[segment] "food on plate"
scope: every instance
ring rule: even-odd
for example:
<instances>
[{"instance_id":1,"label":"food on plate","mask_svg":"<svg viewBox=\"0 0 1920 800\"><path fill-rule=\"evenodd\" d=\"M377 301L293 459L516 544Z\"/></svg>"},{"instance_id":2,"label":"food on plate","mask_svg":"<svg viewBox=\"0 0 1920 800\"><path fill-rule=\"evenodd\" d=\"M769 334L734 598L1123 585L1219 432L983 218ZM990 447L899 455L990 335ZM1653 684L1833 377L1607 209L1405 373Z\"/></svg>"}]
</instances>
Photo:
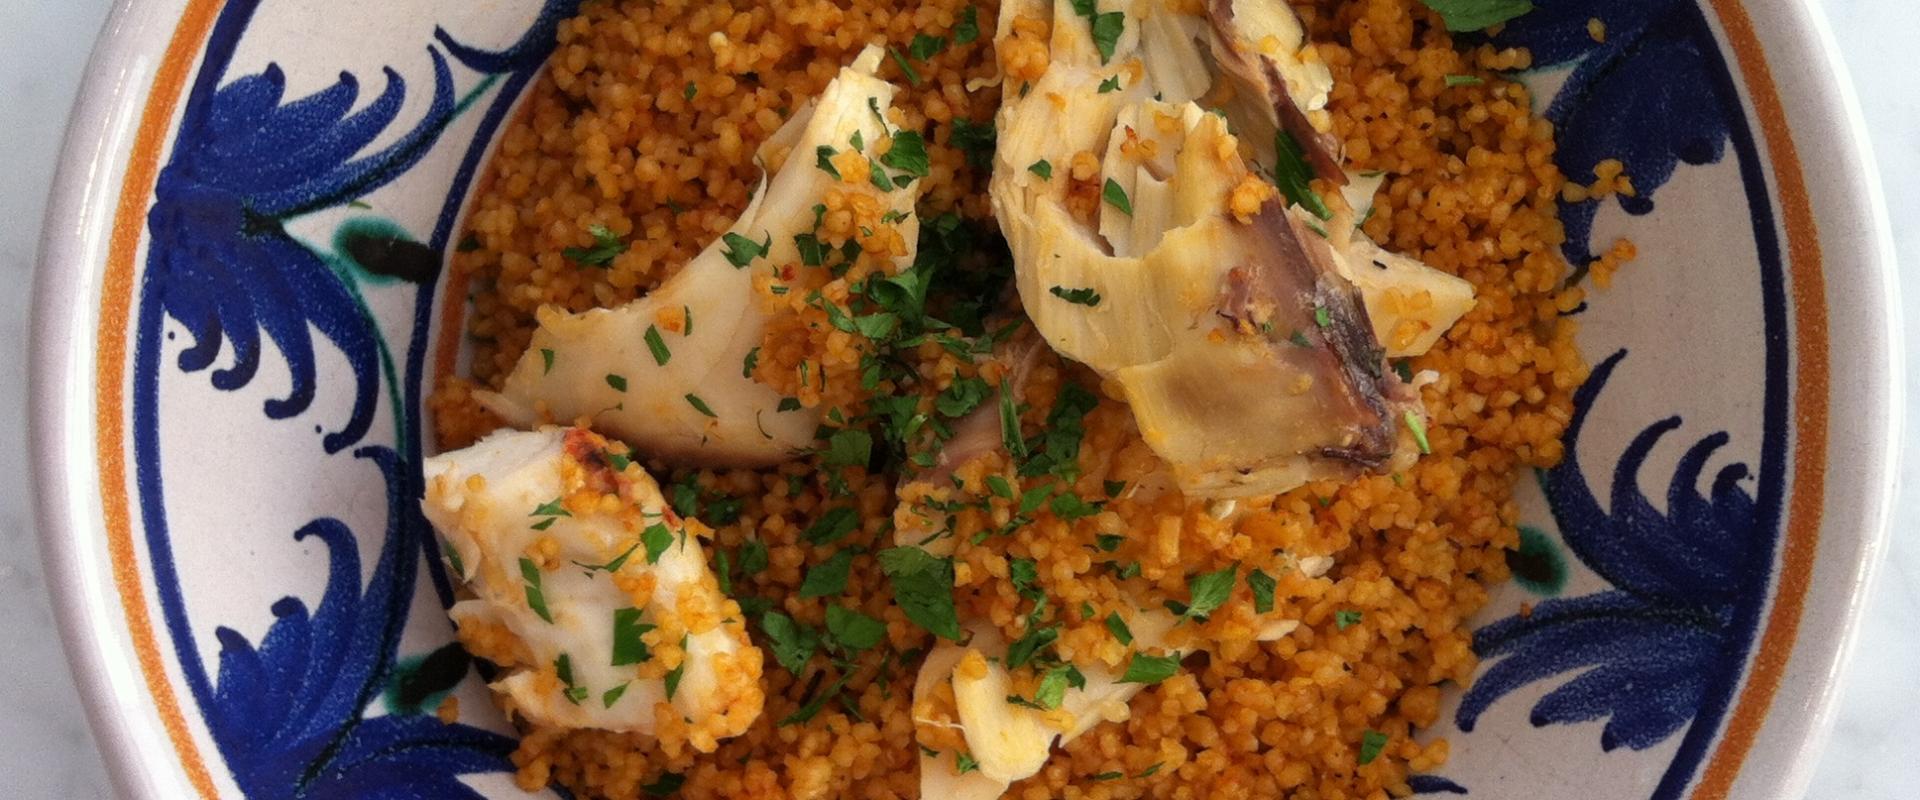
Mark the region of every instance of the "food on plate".
<instances>
[{"instance_id":1,"label":"food on plate","mask_svg":"<svg viewBox=\"0 0 1920 800\"><path fill-rule=\"evenodd\" d=\"M468 214L449 277L465 289L468 356L428 400L441 454L430 461L424 508L444 542L460 641L495 667L494 695L520 733L518 782L594 798L1383 797L1407 794L1411 776L1444 768L1446 739L1421 733L1476 665L1466 625L1518 545L1513 490L1529 469L1554 465L1585 364L1572 342L1582 289L1560 259L1552 130L1503 70L1527 67L1526 53L1460 42L1420 0L1004 0L665 3L595 0L559 27L559 49L508 128Z\"/></svg>"}]
</instances>

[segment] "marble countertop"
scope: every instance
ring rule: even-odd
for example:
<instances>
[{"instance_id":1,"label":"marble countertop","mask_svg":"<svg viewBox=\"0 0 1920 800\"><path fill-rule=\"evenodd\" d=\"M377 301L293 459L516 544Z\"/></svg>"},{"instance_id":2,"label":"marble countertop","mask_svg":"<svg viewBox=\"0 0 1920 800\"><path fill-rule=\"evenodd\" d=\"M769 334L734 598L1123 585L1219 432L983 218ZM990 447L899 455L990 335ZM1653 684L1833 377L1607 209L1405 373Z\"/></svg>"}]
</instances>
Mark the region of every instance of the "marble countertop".
<instances>
[{"instance_id":1,"label":"marble countertop","mask_svg":"<svg viewBox=\"0 0 1920 800\"><path fill-rule=\"evenodd\" d=\"M27 306L38 228L64 124L93 37L108 10L110 0L0 0L0 17L9 23L0 38L0 130L8 131L9 146L0 150L0 232L0 276L13 290L0 293L0 339L15 343L14 357L0 360L0 407L25 408ZM0 774L8 796L30 798L105 798L111 793L100 758L93 746L57 638L41 574L25 475L0 476L0 642L0 675L10 676L0 684ZM1879 800L1908 796L1915 742L1920 741L1920 716L1912 712L1920 650L1920 536L1920 485L1906 485L1894 510L1894 542L1867 609L1866 624L1846 675L1836 729L1818 770L1811 796ZM1909 38L1894 33L1920 31L1920 5L1908 0L1817 0L1826 10L1860 95L1895 223L1898 254L1906 275L1905 319L1920 322L1920 207L1920 119L1920 95L1910 84L1918 60ZM0 453L23 454L25 450L24 411L0 429ZM1920 390L1908 389L1908 420L1920 420ZM1906 453L1920 452L1920 425L1909 424ZM1909 376L1920 376L1920 348L1910 348Z\"/></svg>"}]
</instances>

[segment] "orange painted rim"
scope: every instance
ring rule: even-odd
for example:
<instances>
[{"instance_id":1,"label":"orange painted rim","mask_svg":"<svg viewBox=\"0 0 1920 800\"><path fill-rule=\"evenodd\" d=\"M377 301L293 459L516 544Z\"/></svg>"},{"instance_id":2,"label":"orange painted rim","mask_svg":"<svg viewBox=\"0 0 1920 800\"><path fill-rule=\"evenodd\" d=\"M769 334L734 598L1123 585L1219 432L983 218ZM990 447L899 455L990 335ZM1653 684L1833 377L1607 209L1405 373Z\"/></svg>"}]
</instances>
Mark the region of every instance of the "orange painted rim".
<instances>
[{"instance_id":1,"label":"orange painted rim","mask_svg":"<svg viewBox=\"0 0 1920 800\"><path fill-rule=\"evenodd\" d=\"M1699 778L1692 796L1704 800L1726 798L1772 706L1794 648L1820 536L1828 424L1828 314L1819 240L1800 160L1766 56L1741 0L1706 0L1718 15L1761 129L1786 232L1794 326L1792 479L1780 558L1780 580L1741 690L1727 718L1723 734ZM150 615L133 533L127 485L125 391L127 338L139 252L148 208L173 117L224 0L188 0L161 60L141 115L114 213L96 331L95 424L103 519L115 584L146 687L187 778L202 799L215 800L218 791L168 677ZM449 305L432 371L437 378L451 373L457 338L446 335L462 316L459 305ZM444 290L443 303L459 301L457 275Z\"/></svg>"}]
</instances>

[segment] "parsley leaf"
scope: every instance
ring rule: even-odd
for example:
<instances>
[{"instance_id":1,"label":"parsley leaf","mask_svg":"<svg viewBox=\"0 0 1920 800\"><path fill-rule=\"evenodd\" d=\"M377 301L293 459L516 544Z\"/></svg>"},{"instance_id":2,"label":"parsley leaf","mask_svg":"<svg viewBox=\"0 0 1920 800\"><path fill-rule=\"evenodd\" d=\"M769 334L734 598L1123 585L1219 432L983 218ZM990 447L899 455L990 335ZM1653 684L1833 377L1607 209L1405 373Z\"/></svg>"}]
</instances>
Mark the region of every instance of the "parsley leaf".
<instances>
[{"instance_id":1,"label":"parsley leaf","mask_svg":"<svg viewBox=\"0 0 1920 800\"><path fill-rule=\"evenodd\" d=\"M805 530L802 538L811 544L820 545L830 544L839 540L858 528L859 524L859 512L853 507L837 507L829 510Z\"/></svg>"},{"instance_id":2,"label":"parsley leaf","mask_svg":"<svg viewBox=\"0 0 1920 800\"><path fill-rule=\"evenodd\" d=\"M620 240L609 228L597 224L589 227L589 234L594 238L594 246L587 248L571 247L563 249L563 256L581 265L607 268L616 257L628 250L628 245Z\"/></svg>"},{"instance_id":3,"label":"parsley leaf","mask_svg":"<svg viewBox=\"0 0 1920 800\"><path fill-rule=\"evenodd\" d=\"M671 352L656 326L650 324L643 338L649 350L657 365L663 366L668 363L671 357Z\"/></svg>"},{"instance_id":4,"label":"parsley leaf","mask_svg":"<svg viewBox=\"0 0 1920 800\"><path fill-rule=\"evenodd\" d=\"M823 464L830 467L867 466L871 460L872 436L867 431L855 428L846 428L834 432L828 439L828 446L823 458Z\"/></svg>"},{"instance_id":5,"label":"parsley leaf","mask_svg":"<svg viewBox=\"0 0 1920 800\"><path fill-rule=\"evenodd\" d=\"M1100 56L1103 65L1109 62L1114 54L1117 41L1124 31L1125 15L1122 11L1095 13L1090 18L1092 39Z\"/></svg>"},{"instance_id":6,"label":"parsley leaf","mask_svg":"<svg viewBox=\"0 0 1920 800\"><path fill-rule=\"evenodd\" d=\"M942 37L935 37L921 33L917 33L912 40L906 52L916 60L926 61L938 54L946 48L946 39Z\"/></svg>"},{"instance_id":7,"label":"parsley leaf","mask_svg":"<svg viewBox=\"0 0 1920 800\"><path fill-rule=\"evenodd\" d=\"M543 620L551 624L553 620L544 598L541 573L538 567L530 558L521 557L518 562L525 585L525 597L529 607Z\"/></svg>"},{"instance_id":8,"label":"parsley leaf","mask_svg":"<svg viewBox=\"0 0 1920 800\"><path fill-rule=\"evenodd\" d=\"M1237 565L1231 565L1218 571L1190 577L1187 582L1189 593L1189 602L1180 616L1185 619L1202 619L1221 606L1230 598L1237 574Z\"/></svg>"},{"instance_id":9,"label":"parsley leaf","mask_svg":"<svg viewBox=\"0 0 1920 800\"><path fill-rule=\"evenodd\" d=\"M1428 454L1432 452L1425 421L1416 410L1408 409L1404 415L1404 419L1422 454Z\"/></svg>"},{"instance_id":10,"label":"parsley leaf","mask_svg":"<svg viewBox=\"0 0 1920 800\"><path fill-rule=\"evenodd\" d=\"M607 385L619 392L625 392L627 389L627 380L623 375L615 374L607 374L604 378Z\"/></svg>"},{"instance_id":11,"label":"parsley leaf","mask_svg":"<svg viewBox=\"0 0 1920 800\"><path fill-rule=\"evenodd\" d=\"M1483 79L1476 76L1459 74L1448 74L1443 78L1445 86L1450 87L1480 85L1484 83Z\"/></svg>"},{"instance_id":12,"label":"parsley leaf","mask_svg":"<svg viewBox=\"0 0 1920 800\"><path fill-rule=\"evenodd\" d=\"M1121 89L1119 75L1114 75L1102 81L1098 87L1098 93L1109 93Z\"/></svg>"},{"instance_id":13,"label":"parsley leaf","mask_svg":"<svg viewBox=\"0 0 1920 800\"><path fill-rule=\"evenodd\" d=\"M837 595L845 592L854 554L851 550L843 550L835 553L825 561L810 568L807 572L799 591L799 597L804 599Z\"/></svg>"},{"instance_id":14,"label":"parsley leaf","mask_svg":"<svg viewBox=\"0 0 1920 800\"><path fill-rule=\"evenodd\" d=\"M722 238L729 248L722 253L728 262L736 268L745 267L755 259L766 255L771 245L770 233L763 242L757 243L747 237L728 231Z\"/></svg>"},{"instance_id":15,"label":"parsley leaf","mask_svg":"<svg viewBox=\"0 0 1920 800\"><path fill-rule=\"evenodd\" d=\"M613 642L611 666L623 666L643 663L651 658L650 649L643 639L645 633L654 630L657 626L641 622L642 610L635 608L616 609L613 614Z\"/></svg>"},{"instance_id":16,"label":"parsley leaf","mask_svg":"<svg viewBox=\"0 0 1920 800\"><path fill-rule=\"evenodd\" d=\"M906 57L895 47L890 46L887 51L891 57L900 68L910 84L917 87L923 82L920 76L913 68Z\"/></svg>"},{"instance_id":17,"label":"parsley leaf","mask_svg":"<svg viewBox=\"0 0 1920 800\"><path fill-rule=\"evenodd\" d=\"M769 611L761 616L760 627L768 642L769 648L777 661L792 674L799 676L819 644L818 633L811 628L778 611Z\"/></svg>"},{"instance_id":18,"label":"parsley leaf","mask_svg":"<svg viewBox=\"0 0 1920 800\"><path fill-rule=\"evenodd\" d=\"M1275 134L1276 163L1272 166L1275 185L1291 203L1297 204L1319 219L1328 220L1332 218L1332 213L1321 198L1311 189L1310 182L1315 176L1314 170L1305 157L1304 151L1298 141L1283 128Z\"/></svg>"},{"instance_id":19,"label":"parsley leaf","mask_svg":"<svg viewBox=\"0 0 1920 800\"><path fill-rule=\"evenodd\" d=\"M1447 30L1455 32L1479 31L1507 21L1532 11L1535 6L1528 0L1421 0L1424 4L1441 15Z\"/></svg>"},{"instance_id":20,"label":"parsley leaf","mask_svg":"<svg viewBox=\"0 0 1920 800\"><path fill-rule=\"evenodd\" d=\"M950 640L957 641L963 637L952 595L954 570L951 558L937 558L917 547L893 547L880 551L877 557L883 570L890 579L896 602L909 619L928 631Z\"/></svg>"},{"instance_id":21,"label":"parsley leaf","mask_svg":"<svg viewBox=\"0 0 1920 800\"><path fill-rule=\"evenodd\" d=\"M968 6L963 11L960 20L953 29L953 43L957 46L969 44L978 39L980 33L977 10L974 6Z\"/></svg>"},{"instance_id":22,"label":"parsley leaf","mask_svg":"<svg viewBox=\"0 0 1920 800\"><path fill-rule=\"evenodd\" d=\"M899 131L894 136L892 145L886 154L881 157L881 162L887 166L916 177L927 177L930 172L929 160L923 137L916 131Z\"/></svg>"},{"instance_id":23,"label":"parsley leaf","mask_svg":"<svg viewBox=\"0 0 1920 800\"><path fill-rule=\"evenodd\" d=\"M1121 186L1113 178L1108 178L1104 184L1103 197L1106 202L1124 213L1131 215L1133 211L1129 197Z\"/></svg>"},{"instance_id":24,"label":"parsley leaf","mask_svg":"<svg viewBox=\"0 0 1920 800\"><path fill-rule=\"evenodd\" d=\"M1274 607L1274 596L1277 585L1277 580L1258 569L1253 569L1248 573L1247 582L1253 594L1255 612L1263 614L1271 612Z\"/></svg>"},{"instance_id":25,"label":"parsley leaf","mask_svg":"<svg viewBox=\"0 0 1920 800\"><path fill-rule=\"evenodd\" d=\"M1337 629L1343 631L1362 621L1364 613L1356 610L1344 609L1335 612L1334 617Z\"/></svg>"},{"instance_id":26,"label":"parsley leaf","mask_svg":"<svg viewBox=\"0 0 1920 800\"><path fill-rule=\"evenodd\" d=\"M1131 645L1134 639L1129 627L1117 611L1109 613L1105 620L1105 626L1122 645Z\"/></svg>"},{"instance_id":27,"label":"parsley leaf","mask_svg":"<svg viewBox=\"0 0 1920 800\"><path fill-rule=\"evenodd\" d=\"M887 630L884 623L860 612L833 605L827 607L826 624L829 635L846 650L859 651L871 648L884 640Z\"/></svg>"},{"instance_id":28,"label":"parsley leaf","mask_svg":"<svg viewBox=\"0 0 1920 800\"><path fill-rule=\"evenodd\" d=\"M757 366L761 348L757 346L750 350L743 360L742 377L750 379Z\"/></svg>"},{"instance_id":29,"label":"parsley leaf","mask_svg":"<svg viewBox=\"0 0 1920 800\"><path fill-rule=\"evenodd\" d=\"M1163 681L1178 673L1180 668L1181 654L1176 652L1166 656L1152 656L1140 653L1133 654L1123 675L1119 682L1128 683L1155 684Z\"/></svg>"},{"instance_id":30,"label":"parsley leaf","mask_svg":"<svg viewBox=\"0 0 1920 800\"><path fill-rule=\"evenodd\" d=\"M1049 161L1043 159L1035 162L1028 167L1029 171L1040 177L1044 180L1050 180L1052 176L1052 166Z\"/></svg>"},{"instance_id":31,"label":"parsley leaf","mask_svg":"<svg viewBox=\"0 0 1920 800\"><path fill-rule=\"evenodd\" d=\"M1099 306L1102 297L1093 288L1083 288L1067 289L1060 286L1054 286L1049 289L1051 294L1070 303L1092 307Z\"/></svg>"},{"instance_id":32,"label":"parsley leaf","mask_svg":"<svg viewBox=\"0 0 1920 800\"><path fill-rule=\"evenodd\" d=\"M986 381L977 377L956 379L936 397L935 404L936 409L941 415L953 418L958 418L966 415L983 403L992 389Z\"/></svg>"},{"instance_id":33,"label":"parsley leaf","mask_svg":"<svg viewBox=\"0 0 1920 800\"><path fill-rule=\"evenodd\" d=\"M1006 666L1010 669L1016 669L1028 663L1037 655L1056 641L1060 632L1058 626L1050 626L1033 629L1009 646L1005 659Z\"/></svg>"},{"instance_id":34,"label":"parsley leaf","mask_svg":"<svg viewBox=\"0 0 1920 800\"><path fill-rule=\"evenodd\" d=\"M1363 733L1361 744L1358 755L1358 764L1363 765L1369 764L1378 758L1384 750L1390 738L1383 733L1369 729Z\"/></svg>"},{"instance_id":35,"label":"parsley leaf","mask_svg":"<svg viewBox=\"0 0 1920 800\"><path fill-rule=\"evenodd\" d=\"M541 348L540 351L543 363L543 375L550 373L554 363L555 353L552 349Z\"/></svg>"},{"instance_id":36,"label":"parsley leaf","mask_svg":"<svg viewBox=\"0 0 1920 800\"><path fill-rule=\"evenodd\" d=\"M680 664L664 676L665 693L668 700L672 700L683 677L689 660L683 658ZM683 652L686 648L688 637L684 634L680 643Z\"/></svg>"},{"instance_id":37,"label":"parsley leaf","mask_svg":"<svg viewBox=\"0 0 1920 800\"><path fill-rule=\"evenodd\" d=\"M647 564L657 564L660 558L674 541L674 537L667 527L661 523L655 523L642 530L641 541L646 550Z\"/></svg>"},{"instance_id":38,"label":"parsley leaf","mask_svg":"<svg viewBox=\"0 0 1920 800\"><path fill-rule=\"evenodd\" d=\"M710 418L717 418L717 416L705 402L704 400L697 395L692 393L688 393L683 397L694 409L703 415Z\"/></svg>"}]
</instances>

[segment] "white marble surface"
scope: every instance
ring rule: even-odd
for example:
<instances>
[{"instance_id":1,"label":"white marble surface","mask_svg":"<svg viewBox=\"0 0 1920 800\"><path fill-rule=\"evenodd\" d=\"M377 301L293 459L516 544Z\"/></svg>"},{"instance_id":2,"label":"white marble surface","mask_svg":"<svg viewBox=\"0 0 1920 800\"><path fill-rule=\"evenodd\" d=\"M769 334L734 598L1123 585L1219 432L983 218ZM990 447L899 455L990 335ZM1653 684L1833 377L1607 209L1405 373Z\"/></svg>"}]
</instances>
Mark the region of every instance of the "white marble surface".
<instances>
[{"instance_id":1,"label":"white marble surface","mask_svg":"<svg viewBox=\"0 0 1920 800\"><path fill-rule=\"evenodd\" d=\"M0 125L8 145L0 151L0 283L0 340L16 343L11 358L0 359L0 408L25 409L26 298L40 219L62 129L91 41L109 6L108 0L0 0ZM0 475L0 643L0 758L0 784L9 798L105 798L109 791L99 757L89 739L74 689L59 648L41 578L25 475ZM1845 682L1835 736L1823 757L1810 798L1890 799L1910 796L1913 757L1920 752L1920 717L1911 707L1920 697L1920 582L1920 484L1904 487L1894 517L1894 544L1868 608L1867 624ZM1821 0L1843 49L1864 106L1895 224L1899 255L1908 275L1920 276L1920 134L1920 92L1913 91L1913 76L1920 63L1911 35L1920 30L1920 5L1908 0ZM16 412L9 424L0 424L0 451L9 465L22 465L24 412ZM1906 318L1920 324L1920 282L1906 281ZM1920 424L1909 425L1906 453L1920 452ZM1920 391L1909 389L1909 419L1920 420ZM1920 376L1920 347L1910 347L1910 375Z\"/></svg>"}]
</instances>

